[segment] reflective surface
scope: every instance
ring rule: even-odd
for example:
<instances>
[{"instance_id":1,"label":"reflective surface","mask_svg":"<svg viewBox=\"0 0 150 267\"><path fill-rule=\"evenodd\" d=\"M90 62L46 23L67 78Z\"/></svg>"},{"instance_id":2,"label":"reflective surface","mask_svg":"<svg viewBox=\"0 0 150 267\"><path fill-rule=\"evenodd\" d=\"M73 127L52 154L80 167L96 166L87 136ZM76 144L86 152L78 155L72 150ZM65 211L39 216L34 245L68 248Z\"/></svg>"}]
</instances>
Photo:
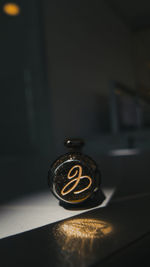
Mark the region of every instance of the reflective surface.
<instances>
[{"instance_id":1,"label":"reflective surface","mask_svg":"<svg viewBox=\"0 0 150 267\"><path fill-rule=\"evenodd\" d=\"M65 209L60 206L57 200L48 190L42 193L39 193L23 198L17 200L6 204L1 206L0 211L0 239L21 233L31 230L69 218L83 213L88 209L76 210L75 209L71 210ZM115 189L111 188L102 188L106 198L102 203L95 208L103 208L108 205L113 195L114 195Z\"/></svg>"},{"instance_id":2,"label":"reflective surface","mask_svg":"<svg viewBox=\"0 0 150 267\"><path fill-rule=\"evenodd\" d=\"M150 218L149 214L150 196L146 195L127 199L123 199L119 201L114 199L106 208L100 209L96 209L70 219L43 227L4 239L0 241L1 260L4 264L2 265L7 267L30 266L45 267L54 266L73 267L80 266L84 267L89 266L106 266L110 262L110 266L122 267L123 263L128 263L128 266L136 266L135 263L139 262L143 263L143 266L149 266L149 246L147 242L145 244L144 239L150 233ZM140 252L135 254L134 251L133 246L139 242L142 239L142 247L139 246ZM144 265L144 256L148 265ZM118 261L118 265L114 264Z\"/></svg>"}]
</instances>

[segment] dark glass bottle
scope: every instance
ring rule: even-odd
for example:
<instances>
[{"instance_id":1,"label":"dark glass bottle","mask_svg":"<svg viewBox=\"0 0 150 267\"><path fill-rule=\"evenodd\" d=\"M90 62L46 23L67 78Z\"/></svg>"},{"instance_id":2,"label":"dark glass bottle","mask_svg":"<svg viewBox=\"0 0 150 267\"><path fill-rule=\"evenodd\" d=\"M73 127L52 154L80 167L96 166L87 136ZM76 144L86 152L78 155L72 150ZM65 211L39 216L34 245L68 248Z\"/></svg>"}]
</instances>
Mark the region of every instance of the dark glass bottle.
<instances>
[{"instance_id":1,"label":"dark glass bottle","mask_svg":"<svg viewBox=\"0 0 150 267\"><path fill-rule=\"evenodd\" d=\"M57 159L52 165L48 175L48 182L51 190L56 197L60 200L60 204L66 208L76 208L87 207L87 208L100 203L104 199L104 195L100 189L101 179L101 174L99 170L95 161L88 156L83 154L80 149L84 146L84 141L80 139L68 139L63 143L69 150L69 152L62 156Z\"/></svg>"}]
</instances>

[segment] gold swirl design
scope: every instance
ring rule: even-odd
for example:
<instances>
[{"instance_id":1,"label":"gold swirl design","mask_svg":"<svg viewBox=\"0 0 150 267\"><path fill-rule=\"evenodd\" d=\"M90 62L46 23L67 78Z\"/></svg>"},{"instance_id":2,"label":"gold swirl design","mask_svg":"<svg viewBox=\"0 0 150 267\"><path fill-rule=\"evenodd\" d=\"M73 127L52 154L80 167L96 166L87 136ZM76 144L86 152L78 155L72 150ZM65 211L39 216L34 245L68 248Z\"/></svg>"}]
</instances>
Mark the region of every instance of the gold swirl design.
<instances>
[{"instance_id":1,"label":"gold swirl design","mask_svg":"<svg viewBox=\"0 0 150 267\"><path fill-rule=\"evenodd\" d=\"M63 196L68 194L74 190L77 186L79 183L81 179L87 179L89 180L89 184L84 188L80 190L72 192L75 194L80 194L80 193L85 191L90 188L91 184L92 184L92 180L91 177L86 175L82 176L82 167L80 165L76 165L74 166L69 170L67 178L70 180L71 178L72 180L65 185L61 191L61 193ZM72 184L73 182L74 184L71 188L66 191L67 187Z\"/></svg>"}]
</instances>

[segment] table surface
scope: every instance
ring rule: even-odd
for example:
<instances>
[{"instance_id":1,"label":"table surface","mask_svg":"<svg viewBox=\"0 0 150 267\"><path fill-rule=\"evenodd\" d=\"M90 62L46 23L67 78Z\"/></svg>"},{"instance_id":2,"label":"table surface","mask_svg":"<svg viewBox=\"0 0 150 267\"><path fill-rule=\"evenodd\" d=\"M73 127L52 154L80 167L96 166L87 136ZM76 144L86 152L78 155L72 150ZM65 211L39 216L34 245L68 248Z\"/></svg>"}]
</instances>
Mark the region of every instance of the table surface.
<instances>
[{"instance_id":1,"label":"table surface","mask_svg":"<svg viewBox=\"0 0 150 267\"><path fill-rule=\"evenodd\" d=\"M107 159L106 168L102 170L106 178L109 174L113 183L117 186L114 194L112 189L105 192L106 196L106 200L101 207L97 207L90 210L74 211L69 211L59 207L57 201L52 198L48 192L32 195L22 199L2 205L0 209L0 238L0 256L1 266L8 267L40 266L44 267L55 266L122 266L135 266L140 263L141 266L150 266L150 188L150 180L149 155L140 155L136 157L115 160L111 162ZM50 202L52 206L50 209Z\"/></svg>"},{"instance_id":2,"label":"table surface","mask_svg":"<svg viewBox=\"0 0 150 267\"><path fill-rule=\"evenodd\" d=\"M0 239L34 229L45 225L63 220L76 215L84 213L87 210L67 210L59 206L59 201L51 194L49 190L43 192L34 194L30 196L19 199L0 206ZM115 188L104 188L103 191L105 196L105 200L101 204L95 208L100 208L105 207L109 202L111 198L115 191ZM88 210L93 210L94 208L92 208Z\"/></svg>"},{"instance_id":3,"label":"table surface","mask_svg":"<svg viewBox=\"0 0 150 267\"><path fill-rule=\"evenodd\" d=\"M150 202L150 194L146 193L140 195L132 196L120 199L115 198L111 200L107 206L90 210L58 222L51 223L45 226L19 234L5 238L0 241L1 262L3 262L3 266L46 266L97 266L101 263L102 266L111 266L117 263L117 266L124 266L123 262L130 266L134 265L139 255L143 257L139 259L143 262L145 259L150 261L148 257L150 250L149 242L150 224L150 216L149 212ZM141 253L136 253L138 249ZM40 210L35 211L40 213Z\"/></svg>"}]
</instances>

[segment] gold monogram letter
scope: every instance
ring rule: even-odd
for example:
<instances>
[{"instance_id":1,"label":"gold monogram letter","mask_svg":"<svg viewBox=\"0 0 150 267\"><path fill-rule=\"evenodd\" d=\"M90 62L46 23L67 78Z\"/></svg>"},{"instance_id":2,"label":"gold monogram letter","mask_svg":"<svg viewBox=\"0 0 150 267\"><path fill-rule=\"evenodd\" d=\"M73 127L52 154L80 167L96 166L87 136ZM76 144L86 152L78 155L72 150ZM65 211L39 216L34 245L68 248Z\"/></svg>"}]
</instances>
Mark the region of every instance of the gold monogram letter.
<instances>
[{"instance_id":1,"label":"gold monogram letter","mask_svg":"<svg viewBox=\"0 0 150 267\"><path fill-rule=\"evenodd\" d=\"M71 178L72 180L65 185L61 191L61 193L63 196L68 194L74 190L77 186L79 183L81 179L88 179L89 181L89 185L84 188L80 190L76 191L74 191L74 194L80 194L80 193L85 191L90 188L91 184L92 184L92 180L91 177L87 176L82 176L82 167L80 165L76 165L72 167L68 173L67 179L68 177L69 181ZM68 190L66 190L69 185L71 184L74 183L74 185Z\"/></svg>"}]
</instances>

